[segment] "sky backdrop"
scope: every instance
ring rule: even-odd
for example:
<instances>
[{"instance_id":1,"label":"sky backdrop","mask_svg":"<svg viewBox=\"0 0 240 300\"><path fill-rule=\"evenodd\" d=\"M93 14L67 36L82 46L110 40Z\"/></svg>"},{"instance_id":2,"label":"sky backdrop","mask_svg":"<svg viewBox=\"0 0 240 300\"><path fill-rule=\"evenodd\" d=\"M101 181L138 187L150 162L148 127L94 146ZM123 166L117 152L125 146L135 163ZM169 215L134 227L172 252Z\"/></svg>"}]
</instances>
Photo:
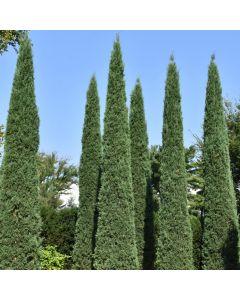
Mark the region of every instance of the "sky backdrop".
<instances>
[{"instance_id":1,"label":"sky backdrop","mask_svg":"<svg viewBox=\"0 0 240 300\"><path fill-rule=\"evenodd\" d=\"M119 32L125 68L126 91L128 108L131 93L137 78L140 78L142 84L146 117L149 139L149 145L161 144L164 90L167 66L171 54L173 54L179 70L184 131L184 142L186 147L195 142L193 134L201 136L204 113L205 94L207 78L207 70L212 52L216 57L216 62L219 68L222 85L223 97L236 101L240 99L240 31L31 31L30 36L33 46L35 77L35 91L40 117L40 151L55 152L61 157L70 159L71 163L78 164L81 152L81 140L85 109L86 93L91 76L95 74L97 79L101 110L101 124L103 132L103 120L105 108L109 62L113 44L117 34ZM17 55L14 49L10 49L0 57L0 124L5 124L8 110L12 84L17 59Z\"/></svg>"}]
</instances>

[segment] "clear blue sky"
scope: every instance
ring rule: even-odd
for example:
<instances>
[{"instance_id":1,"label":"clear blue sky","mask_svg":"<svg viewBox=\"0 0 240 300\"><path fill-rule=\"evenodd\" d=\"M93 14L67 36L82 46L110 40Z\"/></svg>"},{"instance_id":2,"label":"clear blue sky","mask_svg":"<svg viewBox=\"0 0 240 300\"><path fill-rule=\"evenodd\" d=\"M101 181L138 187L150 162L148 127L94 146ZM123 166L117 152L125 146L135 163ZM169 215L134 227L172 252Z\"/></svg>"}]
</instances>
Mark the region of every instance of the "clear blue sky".
<instances>
[{"instance_id":1,"label":"clear blue sky","mask_svg":"<svg viewBox=\"0 0 240 300\"><path fill-rule=\"evenodd\" d=\"M35 88L40 117L40 151L50 152L55 151L62 157L69 158L72 163L78 164L81 151L81 139L86 99L86 93L91 75L96 74L101 105L101 124L103 130L103 119L105 107L109 61L113 43L117 33L119 33L122 47L125 70L127 101L129 107L130 95L138 76L142 83L145 105L145 109L150 145L161 144L164 87L166 76L166 70L170 55L173 53L179 70L182 101L185 146L187 146L194 142L193 133L201 136L204 109L207 69L211 54L215 53L222 83L223 96L235 101L240 99L240 31L31 31L30 35L33 45L35 72ZM17 56L13 49L0 57L0 122L5 125Z\"/></svg>"}]
</instances>

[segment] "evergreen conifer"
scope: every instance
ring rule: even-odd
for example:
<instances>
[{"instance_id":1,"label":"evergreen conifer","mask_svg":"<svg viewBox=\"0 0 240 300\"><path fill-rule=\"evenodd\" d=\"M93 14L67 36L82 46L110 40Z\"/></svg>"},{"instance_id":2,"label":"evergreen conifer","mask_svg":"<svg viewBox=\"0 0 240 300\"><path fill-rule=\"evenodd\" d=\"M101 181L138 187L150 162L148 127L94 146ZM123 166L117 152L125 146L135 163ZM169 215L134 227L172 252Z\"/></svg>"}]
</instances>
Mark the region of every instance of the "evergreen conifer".
<instances>
[{"instance_id":1,"label":"evergreen conifer","mask_svg":"<svg viewBox=\"0 0 240 300\"><path fill-rule=\"evenodd\" d=\"M155 267L158 269L193 269L192 237L189 217L187 207L187 187L184 144L183 143L183 132L180 91L179 82L179 75L173 57L171 57L167 72L164 107L162 143L160 170L160 187L159 234Z\"/></svg>"},{"instance_id":2,"label":"evergreen conifer","mask_svg":"<svg viewBox=\"0 0 240 300\"><path fill-rule=\"evenodd\" d=\"M96 221L96 206L99 189L100 163L101 157L101 144L100 121L100 110L96 79L94 75L91 80L87 94L87 99L82 140L82 151L79 172L79 207L78 220L76 225L75 244L73 254L76 269L91 269L93 261L92 256L94 248Z\"/></svg>"},{"instance_id":3,"label":"evergreen conifer","mask_svg":"<svg viewBox=\"0 0 240 300\"><path fill-rule=\"evenodd\" d=\"M108 84L106 107L104 122L103 151L103 166L101 180L101 186L98 205L98 221L94 259L94 269L138 269L137 249L136 244L134 218L134 208L132 186L129 125L128 122L128 113L126 105L126 100L124 74L124 69L120 44L118 37L114 44L110 62Z\"/></svg>"},{"instance_id":4,"label":"evergreen conifer","mask_svg":"<svg viewBox=\"0 0 240 300\"><path fill-rule=\"evenodd\" d=\"M229 146L227 128L224 113L221 84L217 67L214 61L213 55L208 70L208 79L206 93L204 128L203 160L204 166L204 180L205 184L204 189L205 202L204 211L203 244L202 251L202 259L203 269L236 269L238 265L239 254L238 249L238 226L236 202L230 166L229 150Z\"/></svg>"},{"instance_id":5,"label":"evergreen conifer","mask_svg":"<svg viewBox=\"0 0 240 300\"><path fill-rule=\"evenodd\" d=\"M135 214L135 222L139 267L142 268L146 266L146 260L148 261L147 264L149 264L150 257L149 256L152 252L153 245L149 245L149 242L153 242L153 231L149 228L150 223L152 223L152 218L149 218L150 210L152 209L150 175L150 165L148 145L147 129L144 110L144 104L140 80L138 79L131 96L130 119L131 154L131 165L132 173Z\"/></svg>"},{"instance_id":6,"label":"evergreen conifer","mask_svg":"<svg viewBox=\"0 0 240 300\"><path fill-rule=\"evenodd\" d=\"M34 75L31 44L30 39L26 38L21 42L11 96L5 136L5 143L3 165L2 183L0 199L0 269L38 269L39 265L40 231L41 227L40 210L38 198L37 154L39 143L39 121L38 112L35 100L34 83Z\"/></svg>"}]
</instances>

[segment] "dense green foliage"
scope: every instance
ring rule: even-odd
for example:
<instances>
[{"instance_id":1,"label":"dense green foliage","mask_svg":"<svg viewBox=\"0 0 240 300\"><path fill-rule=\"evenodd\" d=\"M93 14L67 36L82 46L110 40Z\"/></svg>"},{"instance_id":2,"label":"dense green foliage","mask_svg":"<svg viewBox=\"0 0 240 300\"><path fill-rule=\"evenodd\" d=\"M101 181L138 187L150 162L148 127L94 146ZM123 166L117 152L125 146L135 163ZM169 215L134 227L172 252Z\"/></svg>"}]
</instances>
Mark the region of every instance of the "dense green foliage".
<instances>
[{"instance_id":1,"label":"dense green foliage","mask_svg":"<svg viewBox=\"0 0 240 300\"><path fill-rule=\"evenodd\" d=\"M41 235L42 239L42 245L45 247L49 245L56 247L57 251L65 255L70 256L72 255L75 239L74 237L75 233L75 224L76 226L78 207L68 207L61 209L55 209L50 206L42 206L41 210L42 224L42 231ZM72 257L65 260L65 264L64 268L69 269L72 267Z\"/></svg>"},{"instance_id":2,"label":"dense green foliage","mask_svg":"<svg viewBox=\"0 0 240 300\"><path fill-rule=\"evenodd\" d=\"M124 69L119 39L117 39L114 44L110 62L106 108L104 120L103 153L103 167L98 207L99 212L97 229L94 268L97 269L138 269L137 249L136 247L134 217L134 208L132 186L131 166L130 145L130 139L128 119L128 113L126 105L126 100L124 74Z\"/></svg>"},{"instance_id":3,"label":"dense green foliage","mask_svg":"<svg viewBox=\"0 0 240 300\"><path fill-rule=\"evenodd\" d=\"M160 188L159 184L160 180L160 169L161 151L161 146L153 145L155 146L151 146L150 151L150 155L151 173L151 180L153 188L158 192L159 192Z\"/></svg>"},{"instance_id":4,"label":"dense green foliage","mask_svg":"<svg viewBox=\"0 0 240 300\"><path fill-rule=\"evenodd\" d=\"M201 269L201 254L202 232L203 210L204 205L203 188L204 181L203 180L203 167L201 151L197 142L197 144L192 145L185 149L185 159L187 175L187 187L188 209L190 216L191 225L193 238L193 257L195 269ZM159 227L159 207L160 203L159 192L160 168L161 156L161 146L152 146L150 149L151 171L152 182L153 186L153 204L154 226L155 240L157 240L157 236L160 230Z\"/></svg>"},{"instance_id":5,"label":"dense green foliage","mask_svg":"<svg viewBox=\"0 0 240 300\"><path fill-rule=\"evenodd\" d=\"M149 177L148 178L147 182L146 199L145 219L144 222L144 241L145 243L144 252L143 269L147 270L151 270L154 269L155 253L155 245L154 224L154 213L156 210L156 205L157 205L153 196L153 189L151 185L151 181Z\"/></svg>"},{"instance_id":6,"label":"dense green foliage","mask_svg":"<svg viewBox=\"0 0 240 300\"><path fill-rule=\"evenodd\" d=\"M238 264L238 225L236 203L232 178L230 167L229 149L229 145L227 133L227 128L224 116L224 110L221 92L221 85L218 70L213 57L208 68L208 79L206 93L205 113L204 122L204 141L203 152L204 174L205 187L204 188L205 203L204 218L203 245L203 269L236 269Z\"/></svg>"},{"instance_id":7,"label":"dense green foliage","mask_svg":"<svg viewBox=\"0 0 240 300\"><path fill-rule=\"evenodd\" d=\"M194 267L197 271L198 270L202 268L202 259L201 255L202 243L202 224L200 216L190 215L190 219L192 232L193 246L193 259Z\"/></svg>"},{"instance_id":8,"label":"dense green foliage","mask_svg":"<svg viewBox=\"0 0 240 300\"><path fill-rule=\"evenodd\" d=\"M148 150L148 140L141 83L138 79L131 95L130 114L129 119L126 103L124 68L119 38L115 41L110 61L103 141L101 141L100 124L100 106L95 75L92 77L88 88L82 139L82 152L79 168L68 163L68 159L61 159L55 154L38 153L39 137L39 123L38 112L35 100L33 67L31 43L25 30L0 30L0 55L12 47L19 53L10 102L10 106L6 125L0 125L0 269L35 269L52 270L77 269L239 269L239 222L237 212L240 213L240 104L226 101L224 106L218 70L213 57L209 66L206 95L203 139L195 136L196 143L184 149L179 76L173 56L168 67L165 91L162 142L162 146L152 146ZM70 195L79 183L79 207L74 206L74 197ZM68 197L68 203L63 201Z\"/></svg>"},{"instance_id":9,"label":"dense green foliage","mask_svg":"<svg viewBox=\"0 0 240 300\"><path fill-rule=\"evenodd\" d=\"M38 112L35 101L32 53L30 40L26 39L21 43L13 85L7 122L5 137L5 143L0 201L0 269L39 269L39 263L40 231L41 223L38 196L38 187L37 164L36 158L39 142L39 121Z\"/></svg>"},{"instance_id":10,"label":"dense green foliage","mask_svg":"<svg viewBox=\"0 0 240 300\"><path fill-rule=\"evenodd\" d=\"M87 99L82 140L82 152L79 173L79 191L80 195L79 204L80 202L79 209L78 219L76 227L76 232L75 245L73 254L73 258L75 263L75 268L80 269L91 269L93 265L93 253L95 241L96 222L97 222L96 206L99 189L100 175L101 149L100 117L100 109L96 78L92 77L87 94Z\"/></svg>"},{"instance_id":11,"label":"dense green foliage","mask_svg":"<svg viewBox=\"0 0 240 300\"><path fill-rule=\"evenodd\" d=\"M183 141L183 130L181 110L181 101L179 83L179 77L175 62L172 59L168 67L165 91L164 112L164 118L162 140L162 145L160 167L160 194L159 225L160 230L157 247L157 255L155 265L157 269L193 269L192 239L190 223L187 207L187 186L185 162L185 157Z\"/></svg>"},{"instance_id":12,"label":"dense green foliage","mask_svg":"<svg viewBox=\"0 0 240 300\"><path fill-rule=\"evenodd\" d=\"M152 219L151 215L152 211L152 205L150 179L150 166L148 144L147 128L146 123L144 110L144 106L141 83L138 79L131 96L130 117L130 122L131 154L132 177L134 201L136 238L139 264L139 268L142 269L144 265L144 259L151 260L149 256L153 246L148 244L154 239L151 236L153 232L151 222L152 224ZM146 241L149 241L147 244Z\"/></svg>"},{"instance_id":13,"label":"dense green foliage","mask_svg":"<svg viewBox=\"0 0 240 300\"><path fill-rule=\"evenodd\" d=\"M66 255L64 255L60 253L56 250L56 247L50 245L45 248L41 250L40 255L40 269L43 270L63 270L64 268L65 260L69 257Z\"/></svg>"},{"instance_id":14,"label":"dense green foliage","mask_svg":"<svg viewBox=\"0 0 240 300\"><path fill-rule=\"evenodd\" d=\"M225 101L225 117L227 122L229 141L229 151L231 164L231 168L232 172L234 185L237 198L237 204L238 214L240 214L240 189L239 191L240 183L240 103L233 104L233 103L229 101Z\"/></svg>"},{"instance_id":15,"label":"dense green foliage","mask_svg":"<svg viewBox=\"0 0 240 300\"><path fill-rule=\"evenodd\" d=\"M48 205L54 208L58 207L62 204L61 195L68 195L70 191L73 184L77 184L78 180L77 179L78 172L76 167L74 165L70 165L66 159L59 159L56 153L47 154L45 153L39 153L37 156L38 167L39 185L39 198L42 205Z\"/></svg>"}]
</instances>

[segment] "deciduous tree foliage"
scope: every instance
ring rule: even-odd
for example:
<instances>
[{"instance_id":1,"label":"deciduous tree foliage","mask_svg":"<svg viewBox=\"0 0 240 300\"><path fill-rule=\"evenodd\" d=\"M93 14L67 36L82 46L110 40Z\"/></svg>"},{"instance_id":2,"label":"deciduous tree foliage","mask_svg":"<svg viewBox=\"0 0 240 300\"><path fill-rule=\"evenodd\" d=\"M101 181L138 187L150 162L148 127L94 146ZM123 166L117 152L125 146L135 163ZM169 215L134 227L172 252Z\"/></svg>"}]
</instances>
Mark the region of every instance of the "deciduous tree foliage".
<instances>
[{"instance_id":1,"label":"deciduous tree foliage","mask_svg":"<svg viewBox=\"0 0 240 300\"><path fill-rule=\"evenodd\" d=\"M87 100L82 141L82 152L79 173L79 187L80 197L79 201L80 205L79 208L78 220L76 226L75 244L74 249L73 256L75 264L75 268L80 269L91 269L93 262L93 253L95 241L96 221L96 206L99 189L101 153L100 113L99 98L98 96L97 83L94 75L91 80L87 94Z\"/></svg>"},{"instance_id":2,"label":"deciduous tree foliage","mask_svg":"<svg viewBox=\"0 0 240 300\"><path fill-rule=\"evenodd\" d=\"M34 83L34 75L31 45L31 41L27 38L21 43L13 85L7 122L5 137L5 151L3 164L2 185L0 199L0 269L39 269L39 263L40 229L41 223L38 196L38 181L36 157L39 143L39 121L38 112L35 100Z\"/></svg>"},{"instance_id":3,"label":"deciduous tree foliage","mask_svg":"<svg viewBox=\"0 0 240 300\"><path fill-rule=\"evenodd\" d=\"M204 165L205 197L204 223L203 242L203 269L236 269L238 264L238 227L236 201L230 167L229 148L226 122L224 116L224 110L223 106L221 85L218 70L212 56L208 71L208 79L206 93L205 113L204 122L204 135L203 158Z\"/></svg>"},{"instance_id":4,"label":"deciduous tree foliage","mask_svg":"<svg viewBox=\"0 0 240 300\"><path fill-rule=\"evenodd\" d=\"M98 207L99 213L96 240L94 267L96 269L138 269L138 264L135 234L134 215L134 208L132 186L131 166L130 145L130 139L128 119L128 113L126 105L125 85L124 76L124 69L119 39L117 39L114 44L110 62L106 108L104 123L103 150L103 169Z\"/></svg>"},{"instance_id":5,"label":"deciduous tree foliage","mask_svg":"<svg viewBox=\"0 0 240 300\"><path fill-rule=\"evenodd\" d=\"M167 73L167 77L165 89L164 114L164 118L162 140L161 160L160 165L160 193L159 228L159 235L156 261L155 265L157 269L193 269L192 244L192 239L190 223L187 208L187 185L185 163L185 157L183 141L183 130L181 108L181 101L179 83L179 75L173 58L171 58Z\"/></svg>"},{"instance_id":6,"label":"deciduous tree foliage","mask_svg":"<svg viewBox=\"0 0 240 300\"><path fill-rule=\"evenodd\" d=\"M8 50L8 46L11 46L16 50L17 45L19 45L21 40L22 39L26 36L27 32L28 31L22 30L0 30L0 54L2 54L6 51Z\"/></svg>"},{"instance_id":7,"label":"deciduous tree foliage","mask_svg":"<svg viewBox=\"0 0 240 300\"><path fill-rule=\"evenodd\" d=\"M60 253L56 250L56 247L48 245L46 248L41 250L40 259L40 266L41 270L63 270L65 261L68 257L67 255L64 255Z\"/></svg>"},{"instance_id":8,"label":"deciduous tree foliage","mask_svg":"<svg viewBox=\"0 0 240 300\"><path fill-rule=\"evenodd\" d=\"M139 266L141 270L145 264L144 258L148 260L152 258L148 257L153 250L153 231L152 226L153 218L150 217L149 212L152 216L152 209L150 175L150 165L148 145L147 129L144 110L144 105L141 85L139 78L131 95L130 120L131 155L131 162L133 186L134 203L135 213L135 220L136 236L138 255ZM151 245L149 244L150 240L152 241Z\"/></svg>"}]
</instances>

